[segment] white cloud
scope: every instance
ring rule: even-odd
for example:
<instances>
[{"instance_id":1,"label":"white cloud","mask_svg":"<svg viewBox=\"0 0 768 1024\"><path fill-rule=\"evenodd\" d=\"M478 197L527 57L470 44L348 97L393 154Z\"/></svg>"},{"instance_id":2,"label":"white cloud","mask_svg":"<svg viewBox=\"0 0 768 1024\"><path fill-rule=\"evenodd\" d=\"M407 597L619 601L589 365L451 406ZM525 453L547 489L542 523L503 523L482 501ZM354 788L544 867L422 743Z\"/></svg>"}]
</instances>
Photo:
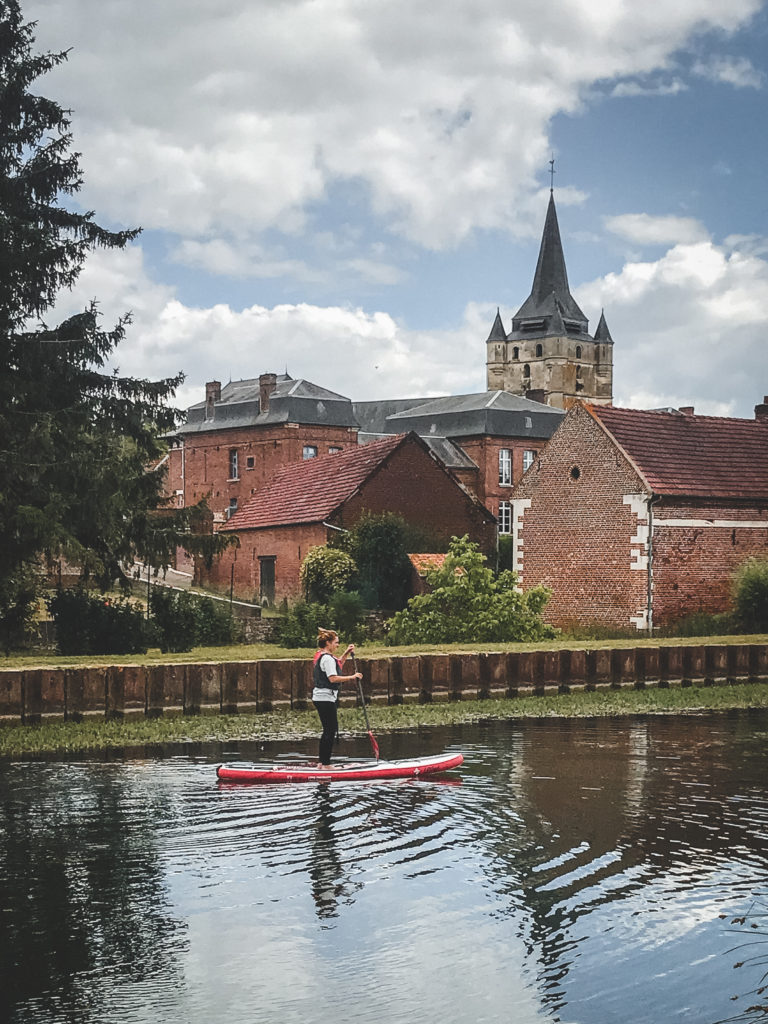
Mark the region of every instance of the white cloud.
<instances>
[{"instance_id":1,"label":"white cloud","mask_svg":"<svg viewBox=\"0 0 768 1024\"><path fill-rule=\"evenodd\" d=\"M480 391L485 389L485 341L492 318L491 309L469 305L463 323L453 330L409 331L387 313L356 308L314 306L306 303L278 305L270 308L255 304L238 311L223 303L208 307L189 307L178 300L171 289L153 284L144 266L141 246L136 244L123 252L95 252L90 258L74 290L64 296L49 318L51 323L85 306L93 295L98 295L106 326L129 309L135 316L125 341L116 351L115 362L124 374L161 378L183 371L188 377L176 401L184 407L202 399L204 381L255 377L264 372L285 370L357 399Z\"/></svg>"},{"instance_id":2,"label":"white cloud","mask_svg":"<svg viewBox=\"0 0 768 1024\"><path fill-rule=\"evenodd\" d=\"M642 84L637 81L627 81L618 83L611 91L611 96L617 98L647 96L663 96L676 95L690 88L681 80L676 78L669 81L663 81L647 84Z\"/></svg>"},{"instance_id":3,"label":"white cloud","mask_svg":"<svg viewBox=\"0 0 768 1024\"><path fill-rule=\"evenodd\" d=\"M656 245L697 242L709 238L708 233L702 224L693 218L674 216L654 216L643 213L637 214L625 214L606 218L604 224L609 231L631 242L642 245Z\"/></svg>"},{"instance_id":4,"label":"white cloud","mask_svg":"<svg viewBox=\"0 0 768 1024\"><path fill-rule=\"evenodd\" d=\"M610 274L577 290L578 301L584 310L604 308L614 341L614 391L616 404L643 407L694 405L700 414L752 416L752 410L767 389L765 339L768 332L768 262L749 251L704 241L693 244L672 246L658 261L626 264L620 273Z\"/></svg>"},{"instance_id":5,"label":"white cloud","mask_svg":"<svg viewBox=\"0 0 768 1024\"><path fill-rule=\"evenodd\" d=\"M715 82L729 84L737 88L748 88L761 89L765 81L765 74L759 70L745 57L720 56L698 61L692 66L692 72L699 76Z\"/></svg>"},{"instance_id":6,"label":"white cloud","mask_svg":"<svg viewBox=\"0 0 768 1024\"><path fill-rule=\"evenodd\" d=\"M183 5L142 0L127 4L106 0L29 0L24 13L38 20L38 42L52 48L75 47L68 64L49 76L66 106L75 109L74 127L86 174L85 201L103 216L200 239L249 237L267 228L302 231L311 205L324 198L335 183L363 182L374 210L396 231L428 247L449 248L477 227L531 231L529 195L549 157L548 124L557 113L578 111L593 82L641 78L662 71L694 31L735 29L760 7L760 0L678 0L674 3L577 0L554 0L542 31L541 7L535 0L453 0L449 12L437 18L432 0L294 0L187 0ZM724 58L716 74L746 83L750 70Z\"/></svg>"}]
</instances>

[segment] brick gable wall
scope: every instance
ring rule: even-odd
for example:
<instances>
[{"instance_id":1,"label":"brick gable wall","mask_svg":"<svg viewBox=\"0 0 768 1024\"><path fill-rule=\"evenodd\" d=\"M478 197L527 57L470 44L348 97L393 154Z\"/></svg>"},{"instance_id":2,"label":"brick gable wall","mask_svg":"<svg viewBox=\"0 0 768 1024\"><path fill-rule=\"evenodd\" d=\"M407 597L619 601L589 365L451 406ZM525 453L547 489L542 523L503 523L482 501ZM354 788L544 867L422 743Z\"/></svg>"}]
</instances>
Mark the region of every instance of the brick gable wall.
<instances>
[{"instance_id":1,"label":"brick gable wall","mask_svg":"<svg viewBox=\"0 0 768 1024\"><path fill-rule=\"evenodd\" d=\"M519 572L523 587L544 584L554 592L544 614L547 620L562 627L589 621L623 629L642 621L647 609L647 564L644 560L648 521L643 513L641 479L591 417L579 407L570 412L532 468L514 489L513 497L520 524L517 530ZM573 468L578 469L578 480L570 475Z\"/></svg>"}]
</instances>

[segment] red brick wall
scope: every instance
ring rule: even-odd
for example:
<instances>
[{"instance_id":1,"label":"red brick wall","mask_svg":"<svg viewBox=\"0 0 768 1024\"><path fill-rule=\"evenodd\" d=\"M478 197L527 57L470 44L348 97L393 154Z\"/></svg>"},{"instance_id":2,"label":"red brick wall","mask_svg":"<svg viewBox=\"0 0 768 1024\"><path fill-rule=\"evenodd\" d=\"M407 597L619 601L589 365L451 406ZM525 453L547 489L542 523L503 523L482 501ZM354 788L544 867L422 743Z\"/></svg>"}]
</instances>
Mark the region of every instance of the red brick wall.
<instances>
[{"instance_id":1,"label":"red brick wall","mask_svg":"<svg viewBox=\"0 0 768 1024\"><path fill-rule=\"evenodd\" d=\"M413 440L399 448L344 506L333 522L344 528L352 527L364 510L394 512L445 537L467 533L491 559L495 560L496 528L482 508L475 503L417 442ZM320 523L244 531L239 534L241 545L237 552L227 551L209 571L199 570L199 581L225 593L229 591L232 565L234 564L234 595L250 601L259 596L259 556L276 556L275 598L278 603L284 598L292 600L300 596L299 573L300 565L310 547L327 543L327 530Z\"/></svg>"},{"instance_id":2,"label":"red brick wall","mask_svg":"<svg viewBox=\"0 0 768 1024\"><path fill-rule=\"evenodd\" d=\"M185 437L183 483L185 505L192 505L207 495L211 509L220 518L226 511L232 498L237 498L239 507L243 506L254 492L262 486L278 468L288 463L301 460L304 445L316 445L320 454L327 454L329 447L346 447L357 444L357 431L346 427L280 425L211 431ZM229 454L232 447L238 450L238 480L229 479ZM253 469L247 468L249 456L254 460Z\"/></svg>"},{"instance_id":3,"label":"red brick wall","mask_svg":"<svg viewBox=\"0 0 768 1024\"><path fill-rule=\"evenodd\" d=\"M654 587L654 620L656 625L664 625L696 612L721 612L731 607L731 582L734 571L750 556L768 557L768 512L767 508L722 506L691 502L666 502L655 510L653 571ZM664 521L685 520L694 521L685 526L664 526ZM764 527L750 524L763 523Z\"/></svg>"},{"instance_id":4,"label":"red brick wall","mask_svg":"<svg viewBox=\"0 0 768 1024\"><path fill-rule=\"evenodd\" d=\"M300 566L310 547L325 544L327 540L327 530L320 523L244 531L240 534L240 548L230 549L215 561L210 571L201 571L200 579L204 584L224 593L230 592L231 568L234 563L234 596L241 599L258 602L260 591L260 566L259 557L275 556L275 599L278 603L284 598L294 600L300 596L299 573Z\"/></svg>"},{"instance_id":5,"label":"red brick wall","mask_svg":"<svg viewBox=\"0 0 768 1024\"><path fill-rule=\"evenodd\" d=\"M520 480L523 474L523 454L525 450L542 451L547 442L543 439L526 439L522 440L487 436L460 439L459 443L468 456L478 465L477 482L474 487L470 484L470 488L494 515L498 517L499 500L509 500L511 496L512 486ZM506 448L512 451L512 485L500 485L499 480L499 451Z\"/></svg>"},{"instance_id":6,"label":"red brick wall","mask_svg":"<svg viewBox=\"0 0 768 1024\"><path fill-rule=\"evenodd\" d=\"M531 499L531 505L524 511L520 535L523 545L521 581L524 587L543 584L554 591L544 614L548 621L561 626L593 621L609 627L629 628L633 617L641 616L647 605L647 570L629 568L639 547L630 543L638 528L638 519L629 505L623 503L624 494L642 492L640 479L588 413L578 407L570 412L522 482L514 490L513 499ZM570 473L575 466L580 472L577 480Z\"/></svg>"},{"instance_id":7,"label":"red brick wall","mask_svg":"<svg viewBox=\"0 0 768 1024\"><path fill-rule=\"evenodd\" d=\"M494 521L489 521L486 514L457 484L451 475L437 464L418 442L413 441L398 448L381 468L367 480L357 493L344 505L341 515L334 521L345 527L352 525L366 509L373 511L391 511L402 516L409 522L424 526L444 538L468 534L490 558L495 559L496 539L496 527Z\"/></svg>"}]
</instances>

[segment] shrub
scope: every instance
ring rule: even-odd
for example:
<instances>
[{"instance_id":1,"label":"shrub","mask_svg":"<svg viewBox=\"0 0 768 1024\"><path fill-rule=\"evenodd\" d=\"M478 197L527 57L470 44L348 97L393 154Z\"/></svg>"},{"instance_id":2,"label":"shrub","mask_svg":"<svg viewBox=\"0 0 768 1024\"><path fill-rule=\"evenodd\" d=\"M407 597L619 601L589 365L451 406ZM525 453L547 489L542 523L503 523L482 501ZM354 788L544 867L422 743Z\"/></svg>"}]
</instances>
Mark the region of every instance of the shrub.
<instances>
[{"instance_id":1,"label":"shrub","mask_svg":"<svg viewBox=\"0 0 768 1024\"><path fill-rule=\"evenodd\" d=\"M540 615L551 593L544 587L535 587L522 594L517 588L515 574L506 570L497 576L486 566L486 558L468 538L452 538L443 566L426 574L431 592L411 598L406 608L396 614L390 622L389 643L429 643L515 641L527 641L551 638L557 634L554 628L543 622Z\"/></svg>"},{"instance_id":2,"label":"shrub","mask_svg":"<svg viewBox=\"0 0 768 1024\"><path fill-rule=\"evenodd\" d=\"M163 652L181 652L190 650L196 646L214 646L235 643L240 633L237 622L231 617L228 605L223 602L217 602L209 597L200 597L185 591L177 591L169 588L155 587L150 595L150 609L155 641Z\"/></svg>"},{"instance_id":3,"label":"shrub","mask_svg":"<svg viewBox=\"0 0 768 1024\"><path fill-rule=\"evenodd\" d=\"M357 564L360 577L360 589L365 603L372 608L402 609L408 597L411 568L407 553L407 542L415 536L414 532L402 518L392 513L374 514L366 511L358 521L350 534L350 551Z\"/></svg>"},{"instance_id":4,"label":"shrub","mask_svg":"<svg viewBox=\"0 0 768 1024\"><path fill-rule=\"evenodd\" d=\"M353 558L345 551L335 548L323 546L318 546L310 549L302 563L300 571L300 579L306 599L311 602L326 602L335 592L349 589L354 584L357 574L357 566Z\"/></svg>"},{"instance_id":5,"label":"shrub","mask_svg":"<svg viewBox=\"0 0 768 1024\"><path fill-rule=\"evenodd\" d=\"M697 612L679 620L668 627L664 627L657 631L657 635L679 637L695 637L720 636L734 633L738 631L738 625L731 613L711 613Z\"/></svg>"},{"instance_id":6,"label":"shrub","mask_svg":"<svg viewBox=\"0 0 768 1024\"><path fill-rule=\"evenodd\" d=\"M499 536L498 559L498 568L499 572L506 571L514 571L514 541L511 535L506 534Z\"/></svg>"},{"instance_id":7,"label":"shrub","mask_svg":"<svg viewBox=\"0 0 768 1024\"><path fill-rule=\"evenodd\" d=\"M115 600L101 596L92 595L82 589L60 590L47 602L56 626L58 652L65 655L146 653L149 641L149 630L142 610L124 600Z\"/></svg>"},{"instance_id":8,"label":"shrub","mask_svg":"<svg viewBox=\"0 0 768 1024\"><path fill-rule=\"evenodd\" d=\"M365 609L360 595L355 592L338 592L332 596L329 603L300 601L292 606L280 624L278 632L278 640L284 647L310 647L315 645L319 627L334 629L347 641L358 643L365 639L365 630L362 624Z\"/></svg>"},{"instance_id":9,"label":"shrub","mask_svg":"<svg viewBox=\"0 0 768 1024\"><path fill-rule=\"evenodd\" d=\"M741 626L748 632L768 632L768 559L750 558L740 566L735 575L733 592L735 615Z\"/></svg>"}]
</instances>

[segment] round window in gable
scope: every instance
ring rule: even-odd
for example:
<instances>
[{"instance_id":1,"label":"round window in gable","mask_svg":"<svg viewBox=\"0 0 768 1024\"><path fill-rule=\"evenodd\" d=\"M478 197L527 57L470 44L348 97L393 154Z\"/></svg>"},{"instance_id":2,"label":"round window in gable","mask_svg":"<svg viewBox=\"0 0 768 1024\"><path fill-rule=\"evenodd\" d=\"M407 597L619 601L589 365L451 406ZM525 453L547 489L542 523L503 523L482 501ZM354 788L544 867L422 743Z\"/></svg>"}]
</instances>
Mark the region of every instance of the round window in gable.
<instances>
[{"instance_id":1,"label":"round window in gable","mask_svg":"<svg viewBox=\"0 0 768 1024\"><path fill-rule=\"evenodd\" d=\"M577 466L573 466L570 471L570 475L571 479L575 481L579 479L581 474L580 475L580 470Z\"/></svg>"}]
</instances>

